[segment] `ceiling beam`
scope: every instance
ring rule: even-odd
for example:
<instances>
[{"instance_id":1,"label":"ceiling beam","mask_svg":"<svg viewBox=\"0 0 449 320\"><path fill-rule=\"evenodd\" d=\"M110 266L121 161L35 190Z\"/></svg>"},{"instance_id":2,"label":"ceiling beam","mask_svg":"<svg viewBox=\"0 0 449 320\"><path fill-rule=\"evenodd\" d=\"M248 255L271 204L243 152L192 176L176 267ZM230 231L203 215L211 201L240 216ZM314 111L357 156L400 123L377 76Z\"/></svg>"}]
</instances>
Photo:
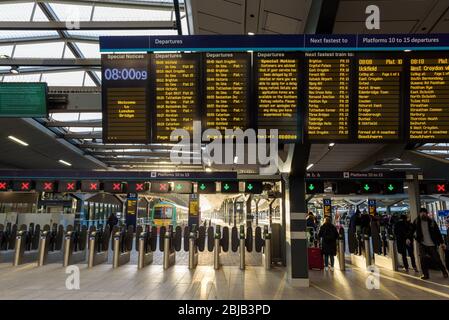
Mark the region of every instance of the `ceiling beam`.
<instances>
[{"instance_id":1,"label":"ceiling beam","mask_svg":"<svg viewBox=\"0 0 449 320\"><path fill-rule=\"evenodd\" d=\"M50 121L46 123L47 128L48 127L84 127L101 128L102 126L102 121L100 120L82 120L80 121Z\"/></svg>"},{"instance_id":2,"label":"ceiling beam","mask_svg":"<svg viewBox=\"0 0 449 320\"><path fill-rule=\"evenodd\" d=\"M63 137L66 139L102 139L102 133L100 132L84 132L80 133L69 133L63 134Z\"/></svg>"},{"instance_id":3,"label":"ceiling beam","mask_svg":"<svg viewBox=\"0 0 449 320\"><path fill-rule=\"evenodd\" d=\"M78 28L75 30L176 30L176 21L164 20L162 21L81 21ZM68 31L73 30L73 27L65 21L0 21L0 30L47 30Z\"/></svg>"},{"instance_id":4,"label":"ceiling beam","mask_svg":"<svg viewBox=\"0 0 449 320\"><path fill-rule=\"evenodd\" d=\"M101 67L101 59L91 58L79 58L75 59L67 58L69 59L51 58L0 58L0 66L29 66L52 67Z\"/></svg>"},{"instance_id":5,"label":"ceiling beam","mask_svg":"<svg viewBox=\"0 0 449 320\"><path fill-rule=\"evenodd\" d=\"M68 72L81 71L89 71L94 69L94 71L99 71L101 70L96 68L90 67L53 67L49 68L32 67L25 69L18 69L20 70L20 74L31 74L52 73ZM2 70L1 72L0 70L0 75L9 76L16 76L16 74L12 74L9 70Z\"/></svg>"},{"instance_id":6,"label":"ceiling beam","mask_svg":"<svg viewBox=\"0 0 449 320\"><path fill-rule=\"evenodd\" d=\"M94 3L96 7L111 7L129 9L156 10L173 10L173 4L169 2L150 1L146 1L120 0L51 0L52 3L58 3L75 5L79 5L90 6ZM17 3L23 3L30 2L30 0L3 0L2 3L10 4ZM180 8L184 10L184 4L180 4ZM36 0L39 3L43 3L47 1Z\"/></svg>"},{"instance_id":7,"label":"ceiling beam","mask_svg":"<svg viewBox=\"0 0 449 320\"><path fill-rule=\"evenodd\" d=\"M321 8L320 13L316 27L316 32L314 33L321 34L332 34L333 32L335 22L340 1L341 0L322 0Z\"/></svg>"},{"instance_id":8,"label":"ceiling beam","mask_svg":"<svg viewBox=\"0 0 449 320\"><path fill-rule=\"evenodd\" d=\"M99 37L91 36L70 36L63 39L59 36L38 36L36 37L30 37L10 38L0 39L0 45L35 44L45 43L64 42L77 42L82 43L99 44Z\"/></svg>"}]
</instances>

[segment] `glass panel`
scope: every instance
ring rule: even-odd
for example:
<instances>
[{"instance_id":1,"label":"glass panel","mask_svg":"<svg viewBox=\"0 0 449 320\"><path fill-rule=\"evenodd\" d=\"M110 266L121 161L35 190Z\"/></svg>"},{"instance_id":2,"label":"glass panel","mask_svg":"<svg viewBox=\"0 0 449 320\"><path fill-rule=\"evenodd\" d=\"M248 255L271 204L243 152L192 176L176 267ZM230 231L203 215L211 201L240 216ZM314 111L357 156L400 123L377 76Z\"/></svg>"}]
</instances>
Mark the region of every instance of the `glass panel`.
<instances>
[{"instance_id":1,"label":"glass panel","mask_svg":"<svg viewBox=\"0 0 449 320\"><path fill-rule=\"evenodd\" d=\"M83 54L85 58L100 58L100 51L99 44L81 43L77 42L74 44L76 44Z\"/></svg>"},{"instance_id":2,"label":"glass panel","mask_svg":"<svg viewBox=\"0 0 449 320\"><path fill-rule=\"evenodd\" d=\"M47 82L49 86L82 86L83 79L84 75L84 71L70 71L72 72L67 72L53 73L43 74L42 81L43 82Z\"/></svg>"},{"instance_id":3,"label":"glass panel","mask_svg":"<svg viewBox=\"0 0 449 320\"><path fill-rule=\"evenodd\" d=\"M58 3L53 3L49 3L59 19L62 21L89 21L90 19L92 7L91 5L77 5Z\"/></svg>"},{"instance_id":4,"label":"glass panel","mask_svg":"<svg viewBox=\"0 0 449 320\"><path fill-rule=\"evenodd\" d=\"M64 44L63 42L58 42L56 43L51 43L29 44L25 44L17 45L14 54L14 58L62 58L62 52Z\"/></svg>"},{"instance_id":5,"label":"glass panel","mask_svg":"<svg viewBox=\"0 0 449 320\"><path fill-rule=\"evenodd\" d=\"M19 3L15 4L0 4L0 21L29 21L31 16L32 9L35 3Z\"/></svg>"},{"instance_id":6,"label":"glass panel","mask_svg":"<svg viewBox=\"0 0 449 320\"><path fill-rule=\"evenodd\" d=\"M95 10L93 18L94 21L144 21L171 20L171 10L155 10L135 9L131 9L115 7L101 7L97 6Z\"/></svg>"}]
</instances>

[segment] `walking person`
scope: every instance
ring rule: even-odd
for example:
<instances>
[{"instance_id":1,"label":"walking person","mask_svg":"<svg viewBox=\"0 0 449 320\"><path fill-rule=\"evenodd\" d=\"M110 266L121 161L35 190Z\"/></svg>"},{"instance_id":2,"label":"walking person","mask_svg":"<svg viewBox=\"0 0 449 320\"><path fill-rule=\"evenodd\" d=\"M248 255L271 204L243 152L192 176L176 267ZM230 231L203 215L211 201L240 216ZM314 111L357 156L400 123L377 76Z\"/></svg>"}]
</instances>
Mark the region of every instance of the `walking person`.
<instances>
[{"instance_id":1,"label":"walking person","mask_svg":"<svg viewBox=\"0 0 449 320\"><path fill-rule=\"evenodd\" d=\"M112 231L113 227L118 224L118 219L115 215L114 212L113 214L112 212L108 218L107 223L109 227L109 230Z\"/></svg>"},{"instance_id":2,"label":"walking person","mask_svg":"<svg viewBox=\"0 0 449 320\"><path fill-rule=\"evenodd\" d=\"M412 233L413 229L412 223L407 219L407 215L402 215L399 220L394 226L394 233L396 238L397 244L397 251L401 254L404 268L408 273L409 267L407 256L407 253L410 257L412 266L415 271L418 272L417 268L414 254L413 241L413 237Z\"/></svg>"},{"instance_id":3,"label":"walking person","mask_svg":"<svg viewBox=\"0 0 449 320\"><path fill-rule=\"evenodd\" d=\"M436 222L428 216L428 212L426 208L421 208L418 216L413 223L413 233L419 245L419 253L422 272L423 274L421 279L429 279L429 269L432 261L442 271L444 278L448 278L448 273L442 262L437 248L441 245L442 249L446 249L443 239L438 226ZM407 243L411 243L411 240L407 240Z\"/></svg>"},{"instance_id":4,"label":"walking person","mask_svg":"<svg viewBox=\"0 0 449 320\"><path fill-rule=\"evenodd\" d=\"M336 227L332 223L330 217L326 217L324 224L320 228L318 235L318 239L322 239L322 253L324 256L325 271L329 270L333 271L334 265L334 258L337 252L337 240L339 235ZM329 258L330 260L330 267L329 264Z\"/></svg>"}]
</instances>

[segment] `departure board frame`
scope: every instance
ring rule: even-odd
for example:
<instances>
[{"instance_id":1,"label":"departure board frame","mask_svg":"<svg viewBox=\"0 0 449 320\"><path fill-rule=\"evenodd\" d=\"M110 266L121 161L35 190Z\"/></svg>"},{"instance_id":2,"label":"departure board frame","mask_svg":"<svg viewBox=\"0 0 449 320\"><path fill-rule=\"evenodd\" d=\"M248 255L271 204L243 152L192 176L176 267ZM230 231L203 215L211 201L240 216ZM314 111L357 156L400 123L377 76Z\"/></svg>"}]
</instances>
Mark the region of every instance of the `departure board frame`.
<instances>
[{"instance_id":1,"label":"departure board frame","mask_svg":"<svg viewBox=\"0 0 449 320\"><path fill-rule=\"evenodd\" d=\"M107 54L101 56L102 68L102 135L103 143L141 143L146 144L150 142L150 137L151 129L149 125L149 110L150 98L149 94L150 74L150 56L148 53L136 54L123 54ZM138 139L131 137L122 137L112 138L108 113L110 108L108 95L109 89L117 90L116 94L123 89L129 89L130 87L140 89L137 93L141 94L143 92L145 99L142 110L144 111L143 119L144 129L144 134ZM135 80L125 79L125 75L130 78L131 70L134 70ZM117 101L117 105L123 105L124 108L128 108L126 100L121 102ZM125 93L132 99L134 98L130 92ZM140 79L137 79L137 72L140 72ZM121 59L120 57L128 57L131 59ZM127 127L134 127L130 122ZM146 72L146 77L143 76L143 72ZM123 97L126 95L123 92ZM108 75L105 74L109 71ZM120 119L119 116L116 120Z\"/></svg>"},{"instance_id":2,"label":"departure board frame","mask_svg":"<svg viewBox=\"0 0 449 320\"><path fill-rule=\"evenodd\" d=\"M169 136L167 140L161 140L157 138L158 134L157 117L157 89L156 62L158 55L180 55L180 60L185 61L192 61L196 66L196 70L194 70L195 77L193 79L193 87L196 92L196 105L192 105L192 130L188 131L192 139L193 121L201 121L201 113L203 97L202 74L202 58L200 53L164 53L154 52L150 54L150 94L149 92L150 100L150 119L149 124L151 127L151 143L171 143ZM176 129L187 129L182 127Z\"/></svg>"},{"instance_id":3,"label":"departure board frame","mask_svg":"<svg viewBox=\"0 0 449 320\"><path fill-rule=\"evenodd\" d=\"M421 51L419 52L404 52L407 69L406 86L406 111L404 117L405 122L406 120L406 133L405 131L407 141L414 143L449 143L449 133L446 139L442 138L430 139L432 138L420 139L410 138L411 131L410 133L411 123L410 115L411 109L411 77L411 59L417 59L421 58L426 59L438 59L438 56L445 58L449 60L449 51ZM449 115L449 111L447 114Z\"/></svg>"},{"instance_id":4,"label":"departure board frame","mask_svg":"<svg viewBox=\"0 0 449 320\"><path fill-rule=\"evenodd\" d=\"M260 114L261 112L259 102L259 92L260 68L260 60L263 59L295 59L297 64L296 69L296 81L297 85L296 94L296 118L295 123L296 139L290 139L280 138L282 127L286 119L276 120L277 119L270 120L276 124L270 129L278 129L279 143L297 143L303 141L303 132L302 128L304 117L304 93L304 79L303 75L304 69L304 55L300 52L254 52L252 61L253 85L252 97L253 97L252 103L250 106L250 111L255 110L253 118L254 128L258 129L266 129L268 135L270 127L261 127ZM258 53L263 54L277 55L275 54L283 55L283 57L257 57Z\"/></svg>"},{"instance_id":5,"label":"departure board frame","mask_svg":"<svg viewBox=\"0 0 449 320\"><path fill-rule=\"evenodd\" d=\"M239 128L243 131L249 128L254 128L254 112L251 113L250 110L253 105L253 90L252 67L252 56L250 52L207 52L201 54L201 76L202 98L201 112L202 134L202 141L210 141L206 136L203 140L203 132L208 129L217 129L216 126L209 126L207 123L207 114L208 110L207 105L207 97L208 93L207 84L207 54L232 54L234 58L244 60L247 66L246 73L246 107L245 105L246 111L245 113L246 119L245 127ZM226 140L232 139L235 137L226 137L222 131L221 134L221 139ZM234 129L231 126L225 129ZM217 137L209 137L213 139Z\"/></svg>"},{"instance_id":6,"label":"departure board frame","mask_svg":"<svg viewBox=\"0 0 449 320\"><path fill-rule=\"evenodd\" d=\"M303 74L304 88L304 107L303 126L302 126L304 141L311 143L323 144L328 143L354 143L355 139L354 126L354 117L353 117L355 106L354 101L355 65L355 53L352 51L322 51L318 50L310 53L323 54L321 57L314 57L308 56L307 51L304 57L304 70ZM323 139L317 139L312 137L309 133L308 127L310 119L309 118L309 88L310 90L309 81L309 60L312 59L330 59L334 60L345 59L349 59L349 79L347 84L348 88L348 114L346 118L348 129L347 138L337 138L323 137ZM346 57L331 56L328 54L335 54L335 53L348 55Z\"/></svg>"},{"instance_id":7,"label":"departure board frame","mask_svg":"<svg viewBox=\"0 0 449 320\"><path fill-rule=\"evenodd\" d=\"M406 123L405 119L406 109L406 97L409 95L406 87L406 81L408 70L406 60L403 52L396 52L374 51L367 52L357 52L354 59L354 86L353 95L354 107L352 115L354 132L353 141L357 143L405 143L405 127ZM399 80L399 104L398 117L399 115L398 124L398 138L392 139L360 139L359 136L359 105L358 107L359 99L359 79L360 75L359 70L359 59L387 59L389 58L396 59L402 59L402 73Z\"/></svg>"}]
</instances>

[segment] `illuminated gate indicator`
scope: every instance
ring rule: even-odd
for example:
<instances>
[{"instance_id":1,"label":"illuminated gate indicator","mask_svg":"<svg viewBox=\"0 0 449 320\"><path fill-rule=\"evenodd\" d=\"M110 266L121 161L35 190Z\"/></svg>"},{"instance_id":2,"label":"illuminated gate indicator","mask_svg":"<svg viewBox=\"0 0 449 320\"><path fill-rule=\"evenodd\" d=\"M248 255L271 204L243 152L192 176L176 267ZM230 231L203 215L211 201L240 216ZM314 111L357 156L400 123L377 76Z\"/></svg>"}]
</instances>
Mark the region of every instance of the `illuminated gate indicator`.
<instances>
[{"instance_id":1,"label":"illuminated gate indicator","mask_svg":"<svg viewBox=\"0 0 449 320\"><path fill-rule=\"evenodd\" d=\"M5 182L0 182L0 190L7 190L7 183Z\"/></svg>"},{"instance_id":2,"label":"illuminated gate indicator","mask_svg":"<svg viewBox=\"0 0 449 320\"><path fill-rule=\"evenodd\" d=\"M116 191L121 191L121 185L122 187L121 183L113 183L113 190Z\"/></svg>"},{"instance_id":3,"label":"illuminated gate indicator","mask_svg":"<svg viewBox=\"0 0 449 320\"><path fill-rule=\"evenodd\" d=\"M66 190L69 191L75 191L75 183L73 182L69 182L71 183L67 183L66 186Z\"/></svg>"},{"instance_id":4,"label":"illuminated gate indicator","mask_svg":"<svg viewBox=\"0 0 449 320\"><path fill-rule=\"evenodd\" d=\"M29 190L30 188L30 183L28 182L22 182L21 185L20 189L23 190Z\"/></svg>"},{"instance_id":5,"label":"illuminated gate indicator","mask_svg":"<svg viewBox=\"0 0 449 320\"><path fill-rule=\"evenodd\" d=\"M43 189L47 191L52 191L53 189L53 183L51 182L44 182Z\"/></svg>"}]
</instances>

